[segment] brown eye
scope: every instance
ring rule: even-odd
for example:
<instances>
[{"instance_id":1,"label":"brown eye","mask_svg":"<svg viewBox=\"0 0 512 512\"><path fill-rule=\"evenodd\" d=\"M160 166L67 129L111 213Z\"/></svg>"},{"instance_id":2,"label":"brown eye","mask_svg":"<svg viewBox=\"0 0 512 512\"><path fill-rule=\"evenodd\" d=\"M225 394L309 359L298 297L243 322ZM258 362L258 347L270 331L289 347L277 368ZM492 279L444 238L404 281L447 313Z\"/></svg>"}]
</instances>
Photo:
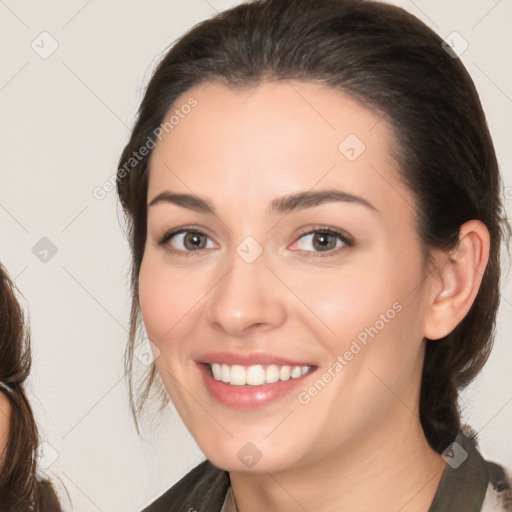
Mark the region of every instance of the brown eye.
<instances>
[{"instance_id":1,"label":"brown eye","mask_svg":"<svg viewBox=\"0 0 512 512\"><path fill-rule=\"evenodd\" d=\"M209 243L209 239L207 235L199 231L180 229L182 230L167 233L159 240L158 245L165 246L172 252L177 253L182 253L186 256L188 252L193 252L201 249L214 248L213 243Z\"/></svg>"},{"instance_id":2,"label":"brown eye","mask_svg":"<svg viewBox=\"0 0 512 512\"><path fill-rule=\"evenodd\" d=\"M182 242L186 249L192 250L206 248L206 241L204 235L196 232L185 232L183 237Z\"/></svg>"},{"instance_id":3,"label":"brown eye","mask_svg":"<svg viewBox=\"0 0 512 512\"><path fill-rule=\"evenodd\" d=\"M315 229L304 234L299 238L298 245L300 250L309 253L308 256L325 256L318 253L328 253L324 255L329 257L332 253L336 254L345 247L354 245L352 238L340 232L330 229Z\"/></svg>"}]
</instances>

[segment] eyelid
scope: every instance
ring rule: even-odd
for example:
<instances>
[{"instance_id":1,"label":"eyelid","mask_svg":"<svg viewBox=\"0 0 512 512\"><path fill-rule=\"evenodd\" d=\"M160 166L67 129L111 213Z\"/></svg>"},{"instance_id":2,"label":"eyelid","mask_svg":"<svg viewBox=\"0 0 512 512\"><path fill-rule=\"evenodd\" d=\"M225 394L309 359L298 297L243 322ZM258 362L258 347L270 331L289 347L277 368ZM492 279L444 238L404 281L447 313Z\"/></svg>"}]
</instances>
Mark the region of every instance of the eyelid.
<instances>
[{"instance_id":1,"label":"eyelid","mask_svg":"<svg viewBox=\"0 0 512 512\"><path fill-rule=\"evenodd\" d=\"M184 233L190 232L199 234L205 236L211 240L212 239L205 228L199 227L192 225L187 226L183 226L165 231L163 235L159 236L157 239L157 243L159 246L163 246L169 242L174 236ZM197 252L195 251L183 251L177 250L175 251L181 253L186 252Z\"/></svg>"},{"instance_id":2,"label":"eyelid","mask_svg":"<svg viewBox=\"0 0 512 512\"><path fill-rule=\"evenodd\" d=\"M297 239L292 245L296 244L300 239L306 235L315 234L325 234L337 237L339 239L343 242L342 246L333 250L323 251L312 251L298 250L296 251L304 254L308 257L333 258L337 256L348 247L352 247L355 246L355 239L350 234L343 230L326 226L317 226L305 228L298 234Z\"/></svg>"},{"instance_id":3,"label":"eyelid","mask_svg":"<svg viewBox=\"0 0 512 512\"><path fill-rule=\"evenodd\" d=\"M337 255L345 246L350 247L355 246L355 240L350 234L343 230L323 225L316 225L316 226L304 228L296 235L296 238L292 245L298 242L305 235L321 233L339 237L338 238L343 242L344 246L335 250L321 251L310 251L298 250L297 252L305 253L309 256L318 257L328 257ZM190 232L205 236L211 240L211 238L204 228L199 228L196 226L181 226L181 227L169 230L159 237L157 241L158 246L164 246L175 236L184 233ZM167 248L168 251L175 254L187 256L194 255L198 256L204 253L204 249L189 251L170 248Z\"/></svg>"},{"instance_id":4,"label":"eyelid","mask_svg":"<svg viewBox=\"0 0 512 512\"><path fill-rule=\"evenodd\" d=\"M317 225L311 228L305 228L299 232L298 237L299 239L305 235L309 234L318 233L325 233L339 236L347 245L355 245L355 241L354 237L347 232L341 229L328 226L324 225Z\"/></svg>"}]
</instances>

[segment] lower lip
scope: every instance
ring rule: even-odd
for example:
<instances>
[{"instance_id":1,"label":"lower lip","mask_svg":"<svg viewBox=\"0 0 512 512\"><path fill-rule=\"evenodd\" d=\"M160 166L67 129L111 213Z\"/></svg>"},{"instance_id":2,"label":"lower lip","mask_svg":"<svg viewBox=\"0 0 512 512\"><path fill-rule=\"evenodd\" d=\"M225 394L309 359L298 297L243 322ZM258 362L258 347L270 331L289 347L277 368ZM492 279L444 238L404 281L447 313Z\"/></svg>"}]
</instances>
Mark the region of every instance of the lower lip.
<instances>
[{"instance_id":1,"label":"lower lip","mask_svg":"<svg viewBox=\"0 0 512 512\"><path fill-rule=\"evenodd\" d=\"M210 394L219 402L230 407L246 409L251 409L261 407L290 394L296 388L303 384L305 379L313 374L316 368L303 376L285 381L280 381L270 384L264 384L260 386L233 386L217 380L211 375L208 365L203 363L198 363L205 385Z\"/></svg>"}]
</instances>

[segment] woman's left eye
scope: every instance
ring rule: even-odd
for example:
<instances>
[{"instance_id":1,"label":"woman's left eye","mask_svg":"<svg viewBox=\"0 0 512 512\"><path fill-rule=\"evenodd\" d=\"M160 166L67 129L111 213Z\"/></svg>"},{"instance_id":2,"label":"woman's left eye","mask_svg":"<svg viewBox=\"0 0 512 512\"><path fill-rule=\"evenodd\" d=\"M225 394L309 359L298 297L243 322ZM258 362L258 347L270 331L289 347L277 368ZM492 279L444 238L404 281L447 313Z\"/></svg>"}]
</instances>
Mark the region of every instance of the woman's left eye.
<instances>
[{"instance_id":1,"label":"woman's left eye","mask_svg":"<svg viewBox=\"0 0 512 512\"><path fill-rule=\"evenodd\" d=\"M299 249L309 254L306 256L321 257L326 257L338 252L338 250L345 246L353 246L354 244L353 239L348 235L329 228L323 228L321 229L312 230L302 235L298 241ZM313 250L308 249L308 247L313 247Z\"/></svg>"}]
</instances>

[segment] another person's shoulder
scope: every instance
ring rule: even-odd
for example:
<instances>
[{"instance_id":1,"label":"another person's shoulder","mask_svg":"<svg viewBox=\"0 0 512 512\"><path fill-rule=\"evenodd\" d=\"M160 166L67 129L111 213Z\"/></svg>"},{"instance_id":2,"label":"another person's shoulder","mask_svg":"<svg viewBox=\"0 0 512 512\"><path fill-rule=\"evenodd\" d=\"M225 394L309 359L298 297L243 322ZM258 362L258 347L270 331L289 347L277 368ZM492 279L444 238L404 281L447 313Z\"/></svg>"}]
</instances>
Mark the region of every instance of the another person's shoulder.
<instances>
[{"instance_id":1,"label":"another person's shoulder","mask_svg":"<svg viewBox=\"0 0 512 512\"><path fill-rule=\"evenodd\" d=\"M173 486L156 500L143 510L143 512L172 512L176 511L185 512L213 512L220 511L225 499L226 493L230 484L229 473L215 467L210 461L206 460L194 468Z\"/></svg>"}]
</instances>

